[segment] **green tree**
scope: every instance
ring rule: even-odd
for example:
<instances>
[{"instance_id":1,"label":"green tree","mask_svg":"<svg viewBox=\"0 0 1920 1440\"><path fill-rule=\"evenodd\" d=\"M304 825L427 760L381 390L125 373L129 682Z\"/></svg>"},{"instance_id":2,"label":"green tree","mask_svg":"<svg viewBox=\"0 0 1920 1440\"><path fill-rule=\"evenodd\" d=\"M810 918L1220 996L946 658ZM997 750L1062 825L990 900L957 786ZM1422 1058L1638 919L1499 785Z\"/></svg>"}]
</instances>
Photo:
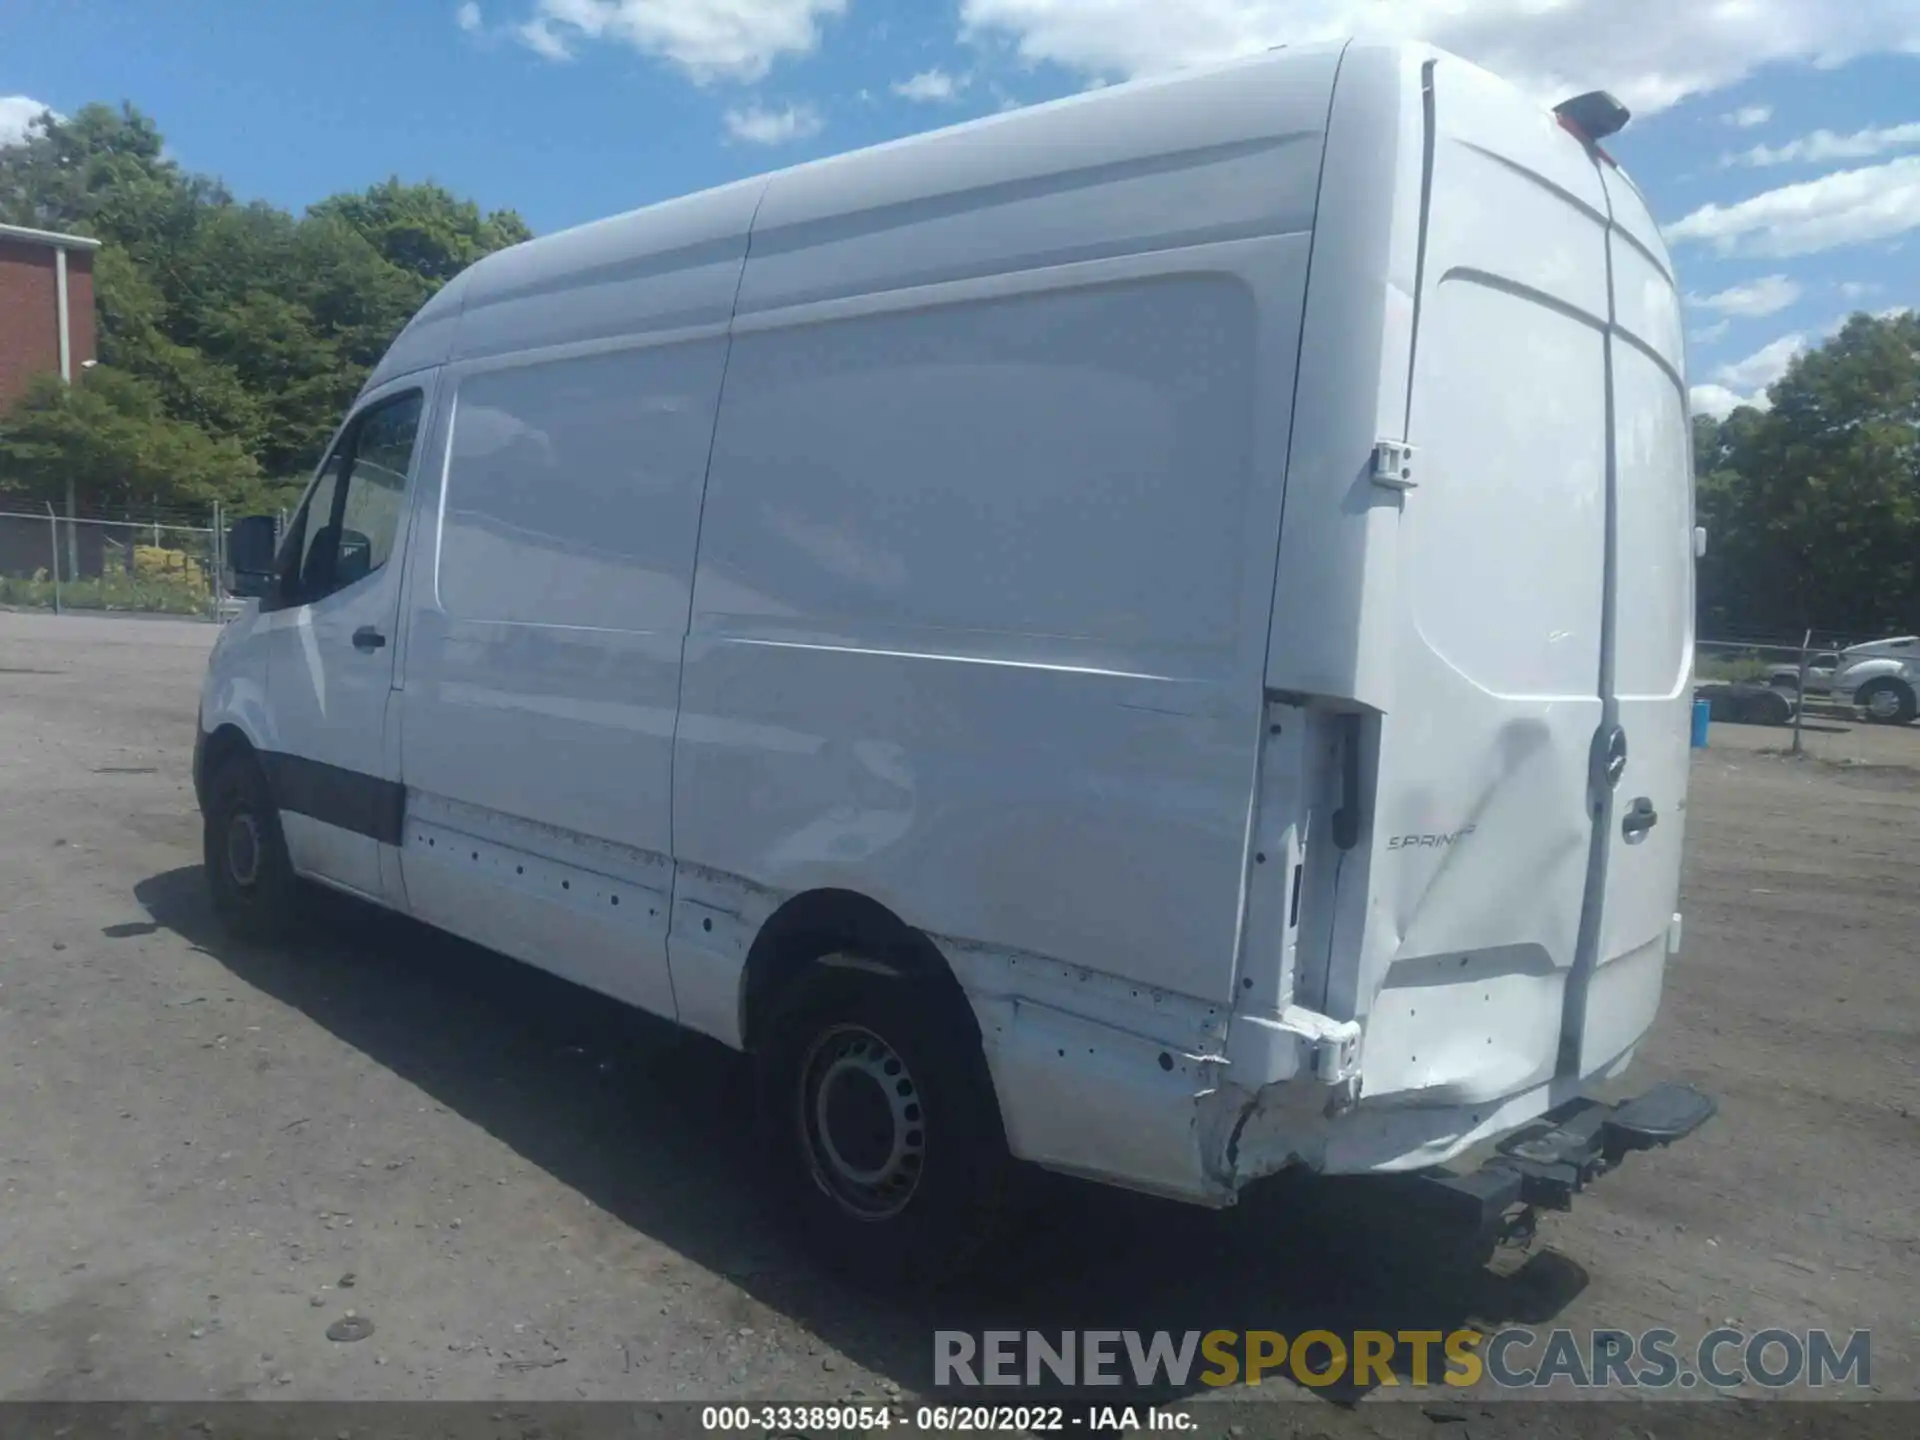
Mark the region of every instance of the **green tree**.
<instances>
[{"instance_id":1,"label":"green tree","mask_svg":"<svg viewBox=\"0 0 1920 1440\"><path fill-rule=\"evenodd\" d=\"M1807 628L1856 636L1920 629L1920 317L1909 311L1884 318L1856 313L1831 340L1797 359L1768 392L1768 408L1742 407L1720 422L1696 418L1695 447L1699 510L1713 537L1700 577L1702 621L1709 627L1794 633Z\"/></svg>"},{"instance_id":2,"label":"green tree","mask_svg":"<svg viewBox=\"0 0 1920 1440\"><path fill-rule=\"evenodd\" d=\"M154 388L170 417L200 428L211 437L233 439L250 450L257 450L268 432L267 398L221 357L173 338L177 321L167 297L125 250L109 245L96 252L94 267L96 302L99 319L99 357L103 364L147 380Z\"/></svg>"},{"instance_id":3,"label":"green tree","mask_svg":"<svg viewBox=\"0 0 1920 1440\"><path fill-rule=\"evenodd\" d=\"M336 196L310 208L310 218L341 220L362 235L391 266L427 280L436 288L485 255L531 238L531 232L516 211L498 211L483 215L478 207L431 183L407 185L395 177L355 195Z\"/></svg>"},{"instance_id":4,"label":"green tree","mask_svg":"<svg viewBox=\"0 0 1920 1440\"><path fill-rule=\"evenodd\" d=\"M152 120L128 104L118 109L94 103L67 120L57 120L49 111L33 124L25 141L0 152L0 220L38 228L100 236L115 233L126 241L158 241L169 220L177 227L188 214L180 202L191 199L194 187L174 163L164 158L164 140Z\"/></svg>"},{"instance_id":5,"label":"green tree","mask_svg":"<svg viewBox=\"0 0 1920 1440\"><path fill-rule=\"evenodd\" d=\"M23 144L0 148L0 220L89 235L105 242L94 260L102 364L141 382L142 403L156 402L163 418L198 431L211 445L235 447L268 477L303 476L380 355L419 306L453 275L490 252L530 237L514 211L485 212L436 185L387 180L362 192L323 199L300 219L266 203L239 204L217 180L188 173L168 157L158 125L134 107L90 105L69 120L41 117ZM187 504L194 482L185 477L157 493ZM92 401L76 401L69 417L106 416Z\"/></svg>"},{"instance_id":6,"label":"green tree","mask_svg":"<svg viewBox=\"0 0 1920 1440\"><path fill-rule=\"evenodd\" d=\"M54 377L42 377L0 420L0 492L8 496L8 508L37 509L46 502L61 503L69 480L78 490L82 513L134 511L162 496L170 504L209 506L217 499L262 499L258 466L234 440L214 440L196 426L169 418L157 389L137 377L101 365L71 387Z\"/></svg>"}]
</instances>

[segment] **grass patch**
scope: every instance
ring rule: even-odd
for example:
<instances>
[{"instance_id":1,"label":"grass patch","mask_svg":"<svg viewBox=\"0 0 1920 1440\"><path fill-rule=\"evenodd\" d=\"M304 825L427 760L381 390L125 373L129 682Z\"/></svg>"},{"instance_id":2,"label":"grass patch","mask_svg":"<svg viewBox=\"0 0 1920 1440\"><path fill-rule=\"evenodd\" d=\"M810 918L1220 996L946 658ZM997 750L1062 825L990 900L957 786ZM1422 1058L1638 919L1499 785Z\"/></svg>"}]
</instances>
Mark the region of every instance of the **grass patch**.
<instances>
[{"instance_id":1,"label":"grass patch","mask_svg":"<svg viewBox=\"0 0 1920 1440\"><path fill-rule=\"evenodd\" d=\"M97 578L62 582L58 588L59 605L65 609L193 615L207 614L211 604L211 592L195 579L173 576L132 576L110 573ZM55 604L55 586L43 571L29 578L0 576L0 604L52 610Z\"/></svg>"},{"instance_id":2,"label":"grass patch","mask_svg":"<svg viewBox=\"0 0 1920 1440\"><path fill-rule=\"evenodd\" d=\"M1696 660L1695 673L1697 680L1735 683L1740 682L1765 682L1768 670L1775 664L1782 663L1753 656L1730 656L1700 657Z\"/></svg>"}]
</instances>

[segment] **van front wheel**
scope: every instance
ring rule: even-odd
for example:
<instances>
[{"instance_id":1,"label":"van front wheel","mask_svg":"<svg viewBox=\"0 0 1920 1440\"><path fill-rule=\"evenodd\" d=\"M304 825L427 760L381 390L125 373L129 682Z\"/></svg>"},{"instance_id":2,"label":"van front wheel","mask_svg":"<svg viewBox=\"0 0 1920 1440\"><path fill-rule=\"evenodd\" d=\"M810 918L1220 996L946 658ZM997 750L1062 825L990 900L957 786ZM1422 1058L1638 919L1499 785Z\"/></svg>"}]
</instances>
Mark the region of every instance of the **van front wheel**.
<instances>
[{"instance_id":1,"label":"van front wheel","mask_svg":"<svg viewBox=\"0 0 1920 1440\"><path fill-rule=\"evenodd\" d=\"M1856 704L1865 711L1869 719L1879 723L1904 725L1912 723L1920 709L1920 700L1911 686L1896 678L1884 677L1873 680L1861 687L1856 696Z\"/></svg>"},{"instance_id":2,"label":"van front wheel","mask_svg":"<svg viewBox=\"0 0 1920 1440\"><path fill-rule=\"evenodd\" d=\"M806 971L785 994L760 1057L761 1115L769 1150L794 1217L830 1264L885 1283L937 1283L972 1263L999 1230L1012 1174L993 1090L970 1023L948 1012L959 999L922 980L827 964Z\"/></svg>"},{"instance_id":3,"label":"van front wheel","mask_svg":"<svg viewBox=\"0 0 1920 1440\"><path fill-rule=\"evenodd\" d=\"M236 755L219 768L209 784L203 822L203 859L214 909L232 932L246 939L266 940L279 937L289 929L299 897L299 882L291 867L278 816L257 761L250 755Z\"/></svg>"}]
</instances>

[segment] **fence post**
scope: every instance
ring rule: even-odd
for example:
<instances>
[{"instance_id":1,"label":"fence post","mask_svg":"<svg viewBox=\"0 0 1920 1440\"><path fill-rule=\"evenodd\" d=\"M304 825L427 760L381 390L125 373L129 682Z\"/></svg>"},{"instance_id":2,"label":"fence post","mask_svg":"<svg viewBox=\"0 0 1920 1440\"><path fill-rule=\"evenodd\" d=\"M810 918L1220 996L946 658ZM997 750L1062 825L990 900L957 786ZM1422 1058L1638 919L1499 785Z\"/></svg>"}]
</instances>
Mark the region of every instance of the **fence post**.
<instances>
[{"instance_id":1,"label":"fence post","mask_svg":"<svg viewBox=\"0 0 1920 1440\"><path fill-rule=\"evenodd\" d=\"M1809 653L1813 631L1809 629L1804 633L1799 660L1797 694L1794 710L1791 754L1798 755L1802 753L1802 721L1806 699L1806 690L1809 672Z\"/></svg>"},{"instance_id":2,"label":"fence post","mask_svg":"<svg viewBox=\"0 0 1920 1440\"><path fill-rule=\"evenodd\" d=\"M79 562L77 540L77 504L75 482L69 477L66 492L66 509L68 522L66 536L68 580L79 579ZM56 579L58 572L58 552L56 548ZM49 509L52 514L52 506L50 501Z\"/></svg>"},{"instance_id":3,"label":"fence post","mask_svg":"<svg viewBox=\"0 0 1920 1440\"><path fill-rule=\"evenodd\" d=\"M49 500L46 505L49 518L51 547L50 554L52 563L51 576L53 584L54 608L56 615L62 613L60 593L59 556L59 538L57 518L53 505Z\"/></svg>"}]
</instances>

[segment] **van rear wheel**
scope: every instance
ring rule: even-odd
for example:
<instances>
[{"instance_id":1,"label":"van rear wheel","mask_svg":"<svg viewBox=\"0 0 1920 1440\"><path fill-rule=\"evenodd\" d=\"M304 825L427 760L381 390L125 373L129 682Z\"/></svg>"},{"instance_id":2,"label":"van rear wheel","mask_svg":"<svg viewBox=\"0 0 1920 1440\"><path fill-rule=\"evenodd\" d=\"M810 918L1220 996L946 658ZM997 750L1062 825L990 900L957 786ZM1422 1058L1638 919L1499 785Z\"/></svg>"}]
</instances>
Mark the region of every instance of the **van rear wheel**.
<instances>
[{"instance_id":1,"label":"van rear wheel","mask_svg":"<svg viewBox=\"0 0 1920 1440\"><path fill-rule=\"evenodd\" d=\"M289 861L279 817L255 757L243 754L228 759L211 778L203 821L203 859L214 908L230 931L243 938L261 940L279 938L290 928L300 896L300 885Z\"/></svg>"},{"instance_id":2,"label":"van rear wheel","mask_svg":"<svg viewBox=\"0 0 1920 1440\"><path fill-rule=\"evenodd\" d=\"M874 1281L911 1285L939 1283L971 1264L1002 1228L1012 1172L992 1087L971 1023L958 1023L951 1006L964 1001L921 979L834 966L830 961L807 971L783 994L760 1058L760 1118L789 1212L827 1263Z\"/></svg>"}]
</instances>

